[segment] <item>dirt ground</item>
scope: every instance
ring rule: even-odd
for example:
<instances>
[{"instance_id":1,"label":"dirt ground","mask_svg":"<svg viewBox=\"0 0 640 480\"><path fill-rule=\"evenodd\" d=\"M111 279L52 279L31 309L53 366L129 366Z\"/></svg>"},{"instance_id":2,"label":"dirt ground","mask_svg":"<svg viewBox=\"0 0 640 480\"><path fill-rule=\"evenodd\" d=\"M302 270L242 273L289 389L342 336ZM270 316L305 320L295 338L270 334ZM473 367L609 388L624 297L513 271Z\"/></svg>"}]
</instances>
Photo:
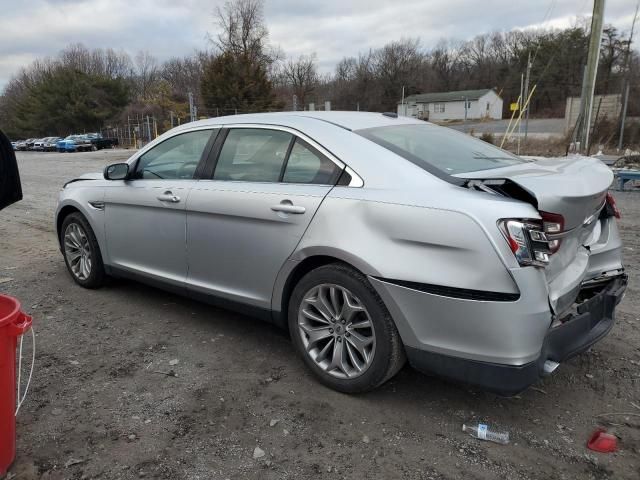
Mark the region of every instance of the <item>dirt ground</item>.
<instances>
[{"instance_id":1,"label":"dirt ground","mask_svg":"<svg viewBox=\"0 0 640 480\"><path fill-rule=\"evenodd\" d=\"M621 226L630 281L628 292L618 311L617 323L610 335L585 354L561 365L554 375L510 400L420 374L407 367L381 389L365 395L349 396L329 390L315 381L296 357L286 335L268 324L131 282L116 280L101 290L87 291L74 284L66 271L54 236L53 217L57 194L65 180L129 156L118 150L78 154L19 153L25 200L0 213L0 291L20 298L26 311L33 315L37 338L37 358L31 390L18 418L18 459L7 477L17 479L128 479L137 478L196 479L404 478L409 479L640 479L640 192L615 193L623 214ZM504 446L475 440L461 431L462 424L481 421L511 434L511 444ZM595 454L584 447L590 433L602 424L620 436L620 450L613 454ZM265 454L254 460L256 446ZM172 369L177 376L164 375Z\"/></svg>"}]
</instances>

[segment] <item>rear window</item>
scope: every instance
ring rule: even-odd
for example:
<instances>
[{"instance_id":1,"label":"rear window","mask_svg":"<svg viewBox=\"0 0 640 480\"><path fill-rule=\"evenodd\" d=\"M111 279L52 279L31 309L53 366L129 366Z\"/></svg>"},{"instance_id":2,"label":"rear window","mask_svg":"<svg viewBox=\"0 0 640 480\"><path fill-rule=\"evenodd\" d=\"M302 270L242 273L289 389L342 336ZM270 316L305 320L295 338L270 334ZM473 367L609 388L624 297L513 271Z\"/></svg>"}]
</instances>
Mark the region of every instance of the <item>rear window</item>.
<instances>
[{"instance_id":1,"label":"rear window","mask_svg":"<svg viewBox=\"0 0 640 480\"><path fill-rule=\"evenodd\" d=\"M355 131L360 135L390 150L426 170L439 176L443 174L452 175L502 167L527 162L525 160L490 144L449 128L439 127L427 124L411 124L379 127Z\"/></svg>"}]
</instances>

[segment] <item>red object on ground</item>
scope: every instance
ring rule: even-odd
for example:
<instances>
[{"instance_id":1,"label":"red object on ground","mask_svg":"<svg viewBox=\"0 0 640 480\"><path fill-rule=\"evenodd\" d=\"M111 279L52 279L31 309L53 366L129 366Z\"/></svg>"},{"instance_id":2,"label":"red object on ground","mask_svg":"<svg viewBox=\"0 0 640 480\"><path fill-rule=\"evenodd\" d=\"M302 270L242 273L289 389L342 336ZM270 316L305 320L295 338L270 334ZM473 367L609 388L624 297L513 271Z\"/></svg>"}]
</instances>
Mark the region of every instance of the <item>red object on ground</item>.
<instances>
[{"instance_id":1,"label":"red object on ground","mask_svg":"<svg viewBox=\"0 0 640 480\"><path fill-rule=\"evenodd\" d=\"M591 436L586 446L591 450L602 453L609 453L613 452L617 450L617 437L613 435L608 433L603 429L597 429Z\"/></svg>"},{"instance_id":2,"label":"red object on ground","mask_svg":"<svg viewBox=\"0 0 640 480\"><path fill-rule=\"evenodd\" d=\"M28 331L32 323L32 318L20 311L20 302L11 297L0 295L0 478L4 475L14 461L16 450L16 434L15 421L16 399L16 350L18 337Z\"/></svg>"}]
</instances>

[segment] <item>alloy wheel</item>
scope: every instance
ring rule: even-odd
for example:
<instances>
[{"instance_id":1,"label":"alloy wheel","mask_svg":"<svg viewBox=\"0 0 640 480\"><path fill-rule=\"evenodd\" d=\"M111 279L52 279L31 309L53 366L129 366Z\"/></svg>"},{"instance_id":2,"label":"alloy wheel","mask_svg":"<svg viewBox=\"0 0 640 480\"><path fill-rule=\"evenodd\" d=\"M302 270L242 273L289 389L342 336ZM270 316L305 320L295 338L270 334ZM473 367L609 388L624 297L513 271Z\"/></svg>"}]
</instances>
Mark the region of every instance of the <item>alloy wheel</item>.
<instances>
[{"instance_id":1,"label":"alloy wheel","mask_svg":"<svg viewBox=\"0 0 640 480\"><path fill-rule=\"evenodd\" d=\"M70 223L67 227L64 234L64 247L65 253L70 269L75 277L82 281L87 280L91 274L92 262L92 256L91 249L88 237L82 226L76 223Z\"/></svg>"},{"instance_id":2,"label":"alloy wheel","mask_svg":"<svg viewBox=\"0 0 640 480\"><path fill-rule=\"evenodd\" d=\"M370 366L374 358L376 342L374 329L369 313L360 300L349 290L341 286L333 284L322 284L314 287L305 294L298 310L298 330L306 352L318 367L331 376L344 379L350 379L362 375Z\"/></svg>"}]
</instances>

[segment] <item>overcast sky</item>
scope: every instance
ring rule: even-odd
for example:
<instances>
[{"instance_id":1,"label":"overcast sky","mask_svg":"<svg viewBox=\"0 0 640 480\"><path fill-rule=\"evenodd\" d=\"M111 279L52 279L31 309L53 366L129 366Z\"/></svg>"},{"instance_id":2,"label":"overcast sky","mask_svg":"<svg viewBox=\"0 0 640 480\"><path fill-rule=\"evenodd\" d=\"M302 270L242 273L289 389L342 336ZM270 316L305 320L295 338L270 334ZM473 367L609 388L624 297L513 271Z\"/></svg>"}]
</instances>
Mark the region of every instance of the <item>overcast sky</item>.
<instances>
[{"instance_id":1,"label":"overcast sky","mask_svg":"<svg viewBox=\"0 0 640 480\"><path fill-rule=\"evenodd\" d=\"M345 56L381 46L389 41L403 37L419 37L426 48L432 47L441 39L465 40L485 32L545 26L564 27L574 23L576 16L590 15L593 0L538 0L530 1L494 0L265 0L265 15L272 44L280 47L288 56L315 52L322 72L332 71L335 63ZM148 50L160 60L187 54L207 46L207 33L215 33L214 10L225 0L0 0L0 90L18 69L39 57L53 55L70 43L80 42L91 48L97 47L123 49L133 56L138 50ZM606 0L605 21L628 31L634 14L635 0Z\"/></svg>"}]
</instances>

